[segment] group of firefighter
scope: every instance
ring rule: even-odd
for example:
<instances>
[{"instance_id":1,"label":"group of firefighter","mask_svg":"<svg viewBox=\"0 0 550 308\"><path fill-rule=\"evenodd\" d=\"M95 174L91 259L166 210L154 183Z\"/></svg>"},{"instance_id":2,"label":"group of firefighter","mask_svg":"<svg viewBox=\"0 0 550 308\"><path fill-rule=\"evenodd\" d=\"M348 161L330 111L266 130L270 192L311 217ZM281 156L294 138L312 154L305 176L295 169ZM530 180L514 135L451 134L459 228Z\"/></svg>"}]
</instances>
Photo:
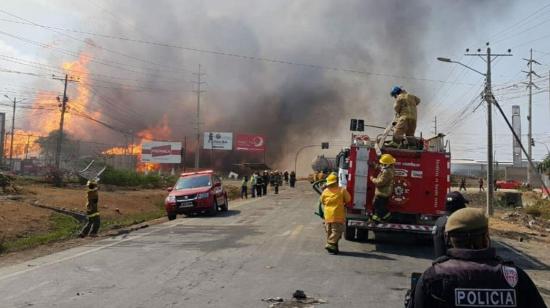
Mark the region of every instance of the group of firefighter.
<instances>
[{"instance_id":1,"label":"group of firefighter","mask_svg":"<svg viewBox=\"0 0 550 308\"><path fill-rule=\"evenodd\" d=\"M263 173L255 172L250 176L244 176L241 182L241 199L247 199L249 190L252 198L261 197L267 195L268 187L270 185L273 189L275 194L279 194L279 187L283 185L283 183L291 187L295 187L296 179L296 175L294 171L289 172L287 171L281 172L277 170L272 171L266 170Z\"/></svg>"},{"instance_id":2,"label":"group of firefighter","mask_svg":"<svg viewBox=\"0 0 550 308\"><path fill-rule=\"evenodd\" d=\"M497 256L489 238L488 219L481 210L466 207L468 200L463 197L460 192L454 191L446 196L446 213L436 221L433 233L434 240L435 262L423 273L407 295L406 307L456 307L460 306L479 307L546 307L544 302L534 283L524 271L510 262L506 262ZM325 249L332 254L339 254L338 243L345 229L345 205L351 201L351 197L344 185L340 185L337 174L333 173L326 177L326 184L320 198L323 208L324 224L327 238ZM416 96L409 94L399 87L393 87L391 94L395 99L394 109L397 115L393 123L394 134L392 142L385 146L398 147L409 146L416 143L414 135L416 127L416 107L420 101ZM374 212L369 219L376 223L386 221L392 216L387 207L393 191L395 158L389 154L382 154L379 160L379 172L377 177L369 177L376 188L373 202Z\"/></svg>"}]
</instances>

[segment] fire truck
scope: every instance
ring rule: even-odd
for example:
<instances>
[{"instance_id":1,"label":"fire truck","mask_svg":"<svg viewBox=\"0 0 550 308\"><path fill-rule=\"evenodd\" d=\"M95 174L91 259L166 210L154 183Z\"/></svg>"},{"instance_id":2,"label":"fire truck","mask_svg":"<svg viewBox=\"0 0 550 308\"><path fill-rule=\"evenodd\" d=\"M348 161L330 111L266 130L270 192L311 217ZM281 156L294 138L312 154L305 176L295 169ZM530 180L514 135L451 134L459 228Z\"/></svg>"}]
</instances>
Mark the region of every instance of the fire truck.
<instances>
[{"instance_id":1,"label":"fire truck","mask_svg":"<svg viewBox=\"0 0 550 308\"><path fill-rule=\"evenodd\" d=\"M347 205L345 239L350 240L364 241L369 239L369 232L399 232L414 233L426 236L431 235L434 224L437 218L445 214L445 198L450 186L450 145L444 141L444 135L439 135L430 139L417 138L417 145L406 149L385 147L382 141L382 146L364 136L352 136L352 145L339 153L335 161L338 167L339 183L341 187L346 187L352 197L352 201ZM377 167L379 155L387 152L396 158L393 194L388 205L392 215L388 221L381 223L372 222L369 218L373 212L373 202L375 187L369 178L377 175L379 171ZM320 192L319 185L316 190Z\"/></svg>"}]
</instances>

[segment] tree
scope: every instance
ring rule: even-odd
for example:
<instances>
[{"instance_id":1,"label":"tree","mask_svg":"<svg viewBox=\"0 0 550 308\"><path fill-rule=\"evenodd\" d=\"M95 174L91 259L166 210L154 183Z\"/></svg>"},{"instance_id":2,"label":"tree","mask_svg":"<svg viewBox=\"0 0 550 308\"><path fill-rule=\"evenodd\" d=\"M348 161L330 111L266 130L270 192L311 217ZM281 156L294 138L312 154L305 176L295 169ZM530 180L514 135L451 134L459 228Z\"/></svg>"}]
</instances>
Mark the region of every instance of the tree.
<instances>
[{"instance_id":1,"label":"tree","mask_svg":"<svg viewBox=\"0 0 550 308\"><path fill-rule=\"evenodd\" d=\"M40 145L40 154L45 160L48 164L52 164L55 160L55 156L57 152L57 144L59 136L59 130L54 130L44 137L39 137L36 142ZM79 142L74 140L74 138L68 133L64 132L63 136L63 140L61 152L61 162L72 161L78 159L79 146Z\"/></svg>"}]
</instances>

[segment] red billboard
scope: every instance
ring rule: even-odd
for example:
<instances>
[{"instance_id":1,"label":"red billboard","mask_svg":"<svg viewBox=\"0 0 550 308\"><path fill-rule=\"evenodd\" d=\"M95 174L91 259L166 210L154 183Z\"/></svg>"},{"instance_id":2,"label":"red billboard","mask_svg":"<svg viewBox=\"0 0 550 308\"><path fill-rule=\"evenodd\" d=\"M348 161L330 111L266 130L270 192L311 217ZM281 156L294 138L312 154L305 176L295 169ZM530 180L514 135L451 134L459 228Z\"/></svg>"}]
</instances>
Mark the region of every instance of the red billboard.
<instances>
[{"instance_id":1,"label":"red billboard","mask_svg":"<svg viewBox=\"0 0 550 308\"><path fill-rule=\"evenodd\" d=\"M265 137L260 135L237 134L236 139L236 150L241 151L246 151L261 152L265 151Z\"/></svg>"}]
</instances>

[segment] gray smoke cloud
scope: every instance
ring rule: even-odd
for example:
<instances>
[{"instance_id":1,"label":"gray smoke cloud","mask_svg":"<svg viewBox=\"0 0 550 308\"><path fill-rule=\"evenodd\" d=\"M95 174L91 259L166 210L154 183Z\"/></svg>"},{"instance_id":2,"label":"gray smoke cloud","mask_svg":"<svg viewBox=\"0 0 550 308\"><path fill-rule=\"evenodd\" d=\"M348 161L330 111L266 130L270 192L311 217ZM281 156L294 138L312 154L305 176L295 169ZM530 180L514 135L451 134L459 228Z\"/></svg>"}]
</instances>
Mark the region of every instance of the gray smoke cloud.
<instances>
[{"instance_id":1,"label":"gray smoke cloud","mask_svg":"<svg viewBox=\"0 0 550 308\"><path fill-rule=\"evenodd\" d=\"M426 67L433 64L434 56L430 49L437 45L445 45L446 50L463 48L471 33L477 30L481 21L475 19L491 10L494 19L508 11L492 1L332 1L318 1L168 1L114 2L103 13L111 15L103 29L112 35L237 54L286 60L290 62L312 64L399 76L426 77ZM136 131L158 123L164 114L168 115L174 139L192 138L196 99L191 90L197 86L190 82L196 77L192 75L200 62L206 72L202 109L203 130L265 134L268 141L268 162L283 168L289 168L295 152L302 145L329 141L343 145L349 138L348 124L350 118L362 118L373 125L386 125L392 118L392 101L388 93L392 85L401 85L422 97L431 95L438 84L412 79L405 79L312 68L169 48L98 38L93 38L98 45L121 51L161 65L129 60L99 51L95 56L129 63L138 73L110 69L92 64L92 71L130 78L139 78L141 87L166 89L170 91L140 92L97 88L104 95L132 110L120 124L126 129ZM112 118L125 118L119 114ZM303 174L309 165L304 164ZM379 132L369 131L372 136Z\"/></svg>"}]
</instances>

